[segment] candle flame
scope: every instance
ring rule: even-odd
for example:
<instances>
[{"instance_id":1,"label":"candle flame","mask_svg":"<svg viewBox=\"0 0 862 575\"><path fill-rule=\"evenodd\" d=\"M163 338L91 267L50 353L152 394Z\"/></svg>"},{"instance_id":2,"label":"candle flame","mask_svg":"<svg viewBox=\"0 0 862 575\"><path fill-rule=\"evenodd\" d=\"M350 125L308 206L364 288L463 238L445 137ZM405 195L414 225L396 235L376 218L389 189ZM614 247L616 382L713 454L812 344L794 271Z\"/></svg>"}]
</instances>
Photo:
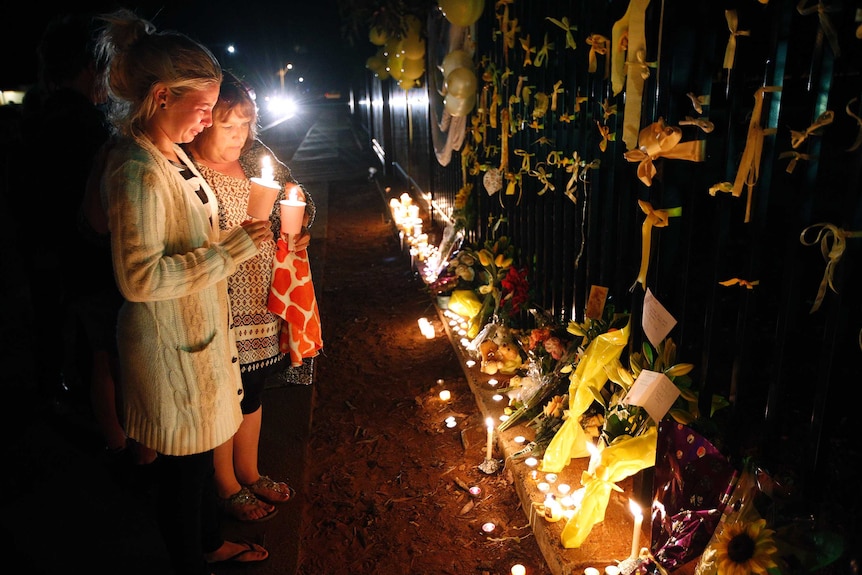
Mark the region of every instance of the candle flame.
<instances>
[{"instance_id":1,"label":"candle flame","mask_svg":"<svg viewBox=\"0 0 862 575\"><path fill-rule=\"evenodd\" d=\"M492 417L487 417L486 420L486 427L487 425L489 431L493 429L494 423L494 421Z\"/></svg>"},{"instance_id":2,"label":"candle flame","mask_svg":"<svg viewBox=\"0 0 862 575\"><path fill-rule=\"evenodd\" d=\"M632 514L636 517L642 517L642 511L639 505L633 500L629 498L629 507Z\"/></svg>"},{"instance_id":3,"label":"candle flame","mask_svg":"<svg viewBox=\"0 0 862 575\"><path fill-rule=\"evenodd\" d=\"M261 179L267 181L273 181L273 169L270 156L263 155L262 160Z\"/></svg>"}]
</instances>

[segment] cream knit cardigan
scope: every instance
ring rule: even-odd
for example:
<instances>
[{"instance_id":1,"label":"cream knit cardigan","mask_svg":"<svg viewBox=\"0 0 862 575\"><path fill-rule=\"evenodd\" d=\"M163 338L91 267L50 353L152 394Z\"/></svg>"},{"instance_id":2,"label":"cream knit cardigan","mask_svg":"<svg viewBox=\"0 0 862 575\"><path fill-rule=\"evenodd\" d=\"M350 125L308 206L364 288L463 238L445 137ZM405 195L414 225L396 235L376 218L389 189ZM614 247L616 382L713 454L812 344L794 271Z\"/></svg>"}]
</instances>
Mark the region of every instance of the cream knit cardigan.
<instances>
[{"instance_id":1,"label":"cream knit cardigan","mask_svg":"<svg viewBox=\"0 0 862 575\"><path fill-rule=\"evenodd\" d=\"M257 247L241 227L219 232L217 199L180 146L174 146L179 157L197 177L188 183L174 166L147 140L119 139L109 152L102 180L102 195L108 213L114 271L117 283L126 300L119 314L117 330L125 429L129 437L166 455L189 455L213 449L234 435L242 420L240 405L242 386L227 291L227 277L235 271L237 264L257 254ZM199 185L209 198L205 205L194 191Z\"/></svg>"}]
</instances>

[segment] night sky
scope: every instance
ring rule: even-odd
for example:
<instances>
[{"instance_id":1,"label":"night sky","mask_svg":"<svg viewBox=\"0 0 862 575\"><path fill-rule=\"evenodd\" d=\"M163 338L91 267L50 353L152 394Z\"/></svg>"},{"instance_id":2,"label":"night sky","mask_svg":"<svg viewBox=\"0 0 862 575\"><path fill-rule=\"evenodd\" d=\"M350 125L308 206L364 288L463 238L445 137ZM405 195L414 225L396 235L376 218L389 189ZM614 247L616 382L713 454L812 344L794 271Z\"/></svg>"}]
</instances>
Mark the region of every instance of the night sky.
<instances>
[{"instance_id":1,"label":"night sky","mask_svg":"<svg viewBox=\"0 0 862 575\"><path fill-rule=\"evenodd\" d=\"M284 0L280 2L259 0L174 0L166 1L134 0L128 3L89 1L69 2L67 7L53 10L45 8L44 3L25 0L4 2L0 12L0 47L2 54L0 73L0 89L21 89L36 81L36 47L41 34L51 17L65 11L103 13L121 5L132 9L155 24L159 30L172 29L186 33L211 48L224 66L242 76L261 92L280 85L278 70L288 62L294 63L297 71L308 79L307 85L319 90L343 89L348 77L360 71L368 54L361 52L365 47L351 48L340 34L336 0ZM232 55L227 53L226 48L232 42L238 50Z\"/></svg>"}]
</instances>

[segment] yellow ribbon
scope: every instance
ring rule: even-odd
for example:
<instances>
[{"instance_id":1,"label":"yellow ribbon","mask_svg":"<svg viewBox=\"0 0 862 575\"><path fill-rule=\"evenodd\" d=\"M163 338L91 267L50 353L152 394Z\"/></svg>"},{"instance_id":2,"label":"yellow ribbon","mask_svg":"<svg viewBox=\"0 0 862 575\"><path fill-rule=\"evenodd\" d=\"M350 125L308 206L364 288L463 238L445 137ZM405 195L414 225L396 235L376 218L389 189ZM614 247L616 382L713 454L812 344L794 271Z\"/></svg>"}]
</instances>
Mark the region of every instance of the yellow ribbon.
<instances>
[{"instance_id":1,"label":"yellow ribbon","mask_svg":"<svg viewBox=\"0 0 862 575\"><path fill-rule=\"evenodd\" d=\"M495 84L493 93L491 97L491 102L489 110L489 122L491 128L496 129L497 127L497 111L502 99Z\"/></svg>"},{"instance_id":2,"label":"yellow ribbon","mask_svg":"<svg viewBox=\"0 0 862 575\"><path fill-rule=\"evenodd\" d=\"M599 147L602 152L606 152L608 141L615 141L615 134L610 133L610 127L602 124L598 121L596 121L597 128L602 138L599 144Z\"/></svg>"},{"instance_id":3,"label":"yellow ribbon","mask_svg":"<svg viewBox=\"0 0 862 575\"><path fill-rule=\"evenodd\" d=\"M617 107L615 104L613 105L610 104L606 98L602 104L603 118L605 122L613 115L617 114Z\"/></svg>"},{"instance_id":4,"label":"yellow ribbon","mask_svg":"<svg viewBox=\"0 0 862 575\"><path fill-rule=\"evenodd\" d=\"M588 71L593 74L597 69L597 55L601 55L606 56L609 51L609 39L601 34L592 34L586 39L586 43L591 46L589 54L589 60ZM607 77L609 68L609 62L606 61L606 66L605 77Z\"/></svg>"},{"instance_id":5,"label":"yellow ribbon","mask_svg":"<svg viewBox=\"0 0 862 575\"><path fill-rule=\"evenodd\" d=\"M665 125L663 118L659 118L659 120L641 130L638 137L638 148L625 152L624 157L630 162L640 162L637 171L638 177L646 186L651 186L652 179L656 173L656 169L653 163L657 158L678 159L699 162L704 160L705 146L705 141L701 140L681 142L682 132L680 128Z\"/></svg>"},{"instance_id":6,"label":"yellow ribbon","mask_svg":"<svg viewBox=\"0 0 862 575\"><path fill-rule=\"evenodd\" d=\"M527 34L526 38L519 38L521 46L525 53L523 62L522 67L526 68L528 66L532 64L532 54L536 52L536 49L530 45L530 34Z\"/></svg>"},{"instance_id":7,"label":"yellow ribbon","mask_svg":"<svg viewBox=\"0 0 862 575\"><path fill-rule=\"evenodd\" d=\"M537 92L535 95L535 105L531 115L535 118L541 118L545 116L547 112L549 104L549 98L545 93L541 92Z\"/></svg>"},{"instance_id":8,"label":"yellow ribbon","mask_svg":"<svg viewBox=\"0 0 862 575\"><path fill-rule=\"evenodd\" d=\"M499 169L501 173L505 173L507 169L508 165L509 145L508 147L509 135L509 110L505 108L500 112L501 122L501 163Z\"/></svg>"},{"instance_id":9,"label":"yellow ribbon","mask_svg":"<svg viewBox=\"0 0 862 575\"><path fill-rule=\"evenodd\" d=\"M833 284L834 271L842 256L846 247L846 238L862 238L862 231L848 232L832 224L826 223L819 223L807 227L800 233L800 242L804 245L809 246L820 243L821 253L826 261L826 266L815 301L810 311L811 314L819 309L828 286L834 293L838 293ZM807 232L819 229L814 238L810 240L806 239Z\"/></svg>"},{"instance_id":10,"label":"yellow ribbon","mask_svg":"<svg viewBox=\"0 0 862 575\"><path fill-rule=\"evenodd\" d=\"M788 151L780 154L778 159L792 158L786 169L786 173L793 173L799 160L807 160L809 161L814 157L808 154L805 154L794 151Z\"/></svg>"},{"instance_id":11,"label":"yellow ribbon","mask_svg":"<svg viewBox=\"0 0 862 575\"><path fill-rule=\"evenodd\" d=\"M555 83L552 90L551 97L551 102L550 107L551 111L557 111L558 94L564 93L564 90L562 88L562 81L560 80Z\"/></svg>"},{"instance_id":12,"label":"yellow ribbon","mask_svg":"<svg viewBox=\"0 0 862 575\"><path fill-rule=\"evenodd\" d=\"M710 187L708 191L710 196L715 196L717 192L732 193L733 189L733 183L724 181L726 182L720 182Z\"/></svg>"},{"instance_id":13,"label":"yellow ribbon","mask_svg":"<svg viewBox=\"0 0 862 575\"><path fill-rule=\"evenodd\" d=\"M531 167L530 158L535 155L527 152L526 150L520 149L514 149L514 155L522 157L522 163L520 171L523 173L528 173L531 171Z\"/></svg>"},{"instance_id":14,"label":"yellow ribbon","mask_svg":"<svg viewBox=\"0 0 862 575\"><path fill-rule=\"evenodd\" d=\"M834 119L834 113L828 110L823 113L807 128L803 131L797 131L791 130L791 144L793 149L797 149L810 135L816 135L815 132L819 129L832 123Z\"/></svg>"},{"instance_id":15,"label":"yellow ribbon","mask_svg":"<svg viewBox=\"0 0 862 575\"><path fill-rule=\"evenodd\" d=\"M579 173L580 169L583 164L577 151L575 151L572 160L567 159L565 167L567 173L572 174L566 186L565 194L573 203L577 203L577 198L575 194L579 177Z\"/></svg>"},{"instance_id":16,"label":"yellow ribbon","mask_svg":"<svg viewBox=\"0 0 862 575\"><path fill-rule=\"evenodd\" d=\"M633 290L635 285L639 283L646 289L645 283L649 264L651 248L652 227L668 227L670 217L677 217L682 215L682 208L678 207L667 210L655 210L649 202L638 199L638 204L641 209L646 215L642 227L642 253L640 269L635 283L631 286L630 291Z\"/></svg>"},{"instance_id":17,"label":"yellow ribbon","mask_svg":"<svg viewBox=\"0 0 862 575\"><path fill-rule=\"evenodd\" d=\"M862 146L862 117L852 112L850 106L858 100L858 97L853 97L848 103L845 108L845 112L856 121L858 130L854 144L845 151L852 152ZM860 26L860 30L862 30L862 26Z\"/></svg>"},{"instance_id":18,"label":"yellow ribbon","mask_svg":"<svg viewBox=\"0 0 862 575\"><path fill-rule=\"evenodd\" d=\"M554 48L554 44L548 42L548 37L547 33L545 33L543 45L538 51L536 55L534 66L536 67L540 67L544 65L545 61L548 57L548 52Z\"/></svg>"},{"instance_id":19,"label":"yellow ribbon","mask_svg":"<svg viewBox=\"0 0 862 575\"><path fill-rule=\"evenodd\" d=\"M747 289L752 290L754 286L759 285L759 280L751 281L744 280L739 278L733 278L728 280L717 282L721 285L726 286L731 286L737 284Z\"/></svg>"},{"instance_id":20,"label":"yellow ribbon","mask_svg":"<svg viewBox=\"0 0 862 575\"><path fill-rule=\"evenodd\" d=\"M679 126L688 125L692 125L696 126L701 129L705 133L711 133L714 129L714 124L710 121L704 118L693 118L689 116L685 116L685 120L679 122Z\"/></svg>"},{"instance_id":21,"label":"yellow ribbon","mask_svg":"<svg viewBox=\"0 0 862 575\"><path fill-rule=\"evenodd\" d=\"M738 16L736 10L725 10L725 15L730 34L726 48L724 59L723 68L728 70L733 68L737 43L737 37L742 36L750 36L750 31L738 31Z\"/></svg>"},{"instance_id":22,"label":"yellow ribbon","mask_svg":"<svg viewBox=\"0 0 862 575\"><path fill-rule=\"evenodd\" d=\"M703 106L709 105L710 101L710 95L696 95L692 92L688 92L687 95L691 101L694 109L698 114L703 114Z\"/></svg>"},{"instance_id":23,"label":"yellow ribbon","mask_svg":"<svg viewBox=\"0 0 862 575\"><path fill-rule=\"evenodd\" d=\"M637 145L638 132L640 128L644 81L649 77L648 67L652 66L646 62L645 12L650 0L630 0L624 14L612 27L611 55L610 70L612 90L614 96L618 95L625 87L625 104L623 116L622 138L627 150L633 150Z\"/></svg>"},{"instance_id":24,"label":"yellow ribbon","mask_svg":"<svg viewBox=\"0 0 862 575\"><path fill-rule=\"evenodd\" d=\"M829 12L836 12L841 9L828 6L823 2L819 0L816 4L806 8L805 6L808 0L800 0L797 6L797 10L800 15L809 15L816 12L818 16L821 30L829 42L835 57L840 56L840 49L836 32L828 15Z\"/></svg>"},{"instance_id":25,"label":"yellow ribbon","mask_svg":"<svg viewBox=\"0 0 862 575\"><path fill-rule=\"evenodd\" d=\"M545 163L550 166L561 165L563 164L563 160L561 157L562 152L557 150L552 150L547 155Z\"/></svg>"},{"instance_id":26,"label":"yellow ribbon","mask_svg":"<svg viewBox=\"0 0 862 575\"><path fill-rule=\"evenodd\" d=\"M536 169L529 172L530 175L536 177L540 183L542 183L544 187L537 193L540 197L548 190L555 191L555 186L550 180L554 173L546 173L541 163L536 165Z\"/></svg>"},{"instance_id":27,"label":"yellow ribbon","mask_svg":"<svg viewBox=\"0 0 862 575\"><path fill-rule=\"evenodd\" d=\"M743 184L748 187L748 194L744 221L749 223L753 190L758 180L763 142L763 138L776 132L775 128L765 129L760 125L765 93L774 92L779 92L783 89L778 86L766 86L757 89L754 96L755 102L751 115L745 148L741 159L739 168L733 186L732 193L733 197L741 197Z\"/></svg>"},{"instance_id":28,"label":"yellow ribbon","mask_svg":"<svg viewBox=\"0 0 862 575\"><path fill-rule=\"evenodd\" d=\"M567 17L565 16L560 20L549 17L546 17L547 20L564 30L566 34L566 48L574 50L576 49L576 44L572 32L577 30L577 26L571 26Z\"/></svg>"}]
</instances>

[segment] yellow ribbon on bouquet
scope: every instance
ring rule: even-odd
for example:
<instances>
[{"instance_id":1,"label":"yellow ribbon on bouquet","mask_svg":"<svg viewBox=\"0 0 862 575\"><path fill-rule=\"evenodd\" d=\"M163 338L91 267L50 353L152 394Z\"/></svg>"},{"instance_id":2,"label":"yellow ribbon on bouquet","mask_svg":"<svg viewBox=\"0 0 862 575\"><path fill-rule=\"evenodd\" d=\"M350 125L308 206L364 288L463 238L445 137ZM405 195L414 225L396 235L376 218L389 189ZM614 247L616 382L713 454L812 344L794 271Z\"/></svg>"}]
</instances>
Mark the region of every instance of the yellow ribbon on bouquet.
<instances>
[{"instance_id":1,"label":"yellow ribbon on bouquet","mask_svg":"<svg viewBox=\"0 0 862 575\"><path fill-rule=\"evenodd\" d=\"M645 185L650 186L657 171L653 162L660 158L685 160L699 162L704 161L705 149L705 140L697 140L685 142L681 142L682 132L680 128L666 125L664 119L660 117L657 121L642 129L638 136L638 147L624 153L626 160L630 162L639 162L637 171L638 177Z\"/></svg>"},{"instance_id":2,"label":"yellow ribbon on bouquet","mask_svg":"<svg viewBox=\"0 0 862 575\"><path fill-rule=\"evenodd\" d=\"M578 548L589 535L594 525L603 521L612 490L622 491L616 483L642 470L655 465L657 438L657 428L652 424L642 435L621 439L606 447L599 447L598 455L591 458L588 469L582 475L581 483L584 487L584 494L580 505L564 527L561 534L562 545L566 548Z\"/></svg>"},{"instance_id":3,"label":"yellow ribbon on bouquet","mask_svg":"<svg viewBox=\"0 0 862 575\"><path fill-rule=\"evenodd\" d=\"M589 439L579 420L593 402L597 394L608 380L605 367L619 358L628 341L630 332L630 321L620 330L609 331L596 337L588 346L570 378L568 415L546 448L541 463L541 471L559 473L574 458L586 457L590 454L586 447L586 443Z\"/></svg>"}]
</instances>

